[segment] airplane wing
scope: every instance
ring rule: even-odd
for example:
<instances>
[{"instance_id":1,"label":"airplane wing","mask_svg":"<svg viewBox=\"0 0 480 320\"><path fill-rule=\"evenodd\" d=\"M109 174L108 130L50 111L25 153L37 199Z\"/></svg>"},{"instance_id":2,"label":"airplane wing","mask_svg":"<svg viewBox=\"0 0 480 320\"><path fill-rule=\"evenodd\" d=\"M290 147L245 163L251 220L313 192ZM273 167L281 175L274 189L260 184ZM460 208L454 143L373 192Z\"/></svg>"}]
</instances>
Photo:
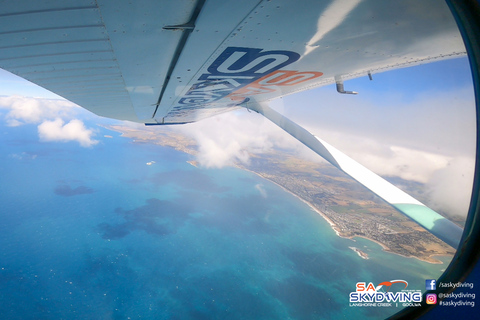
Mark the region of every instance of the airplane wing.
<instances>
[{"instance_id":1,"label":"airplane wing","mask_svg":"<svg viewBox=\"0 0 480 320\"><path fill-rule=\"evenodd\" d=\"M0 67L35 83L101 116L150 124L166 124L191 122L237 108L247 100L263 102L296 92L337 82L339 92L348 92L343 89L343 80L465 54L465 47L446 3L433 0L416 1L374 0L291 1L287 0L195 0L162 1L140 0L131 2L107 0L44 1L32 0L16 1L2 0L0 8Z\"/></svg>"},{"instance_id":2,"label":"airplane wing","mask_svg":"<svg viewBox=\"0 0 480 320\"><path fill-rule=\"evenodd\" d=\"M0 67L35 83L101 116L150 124L172 124L192 122L241 107L250 107L263 114L405 214L454 247L458 246L462 230L386 182L370 183L380 177L370 174L327 144L303 131L298 135L297 124L282 125L286 122L260 105L270 100L304 90L334 83L340 93L355 93L344 89L344 80L385 71L458 56L466 54L462 38L446 4L435 0L335 0L329 1L307 0L296 1L286 0L180 0L176 1L140 0L136 1L92 0L3 1L0 7Z\"/></svg>"}]
</instances>

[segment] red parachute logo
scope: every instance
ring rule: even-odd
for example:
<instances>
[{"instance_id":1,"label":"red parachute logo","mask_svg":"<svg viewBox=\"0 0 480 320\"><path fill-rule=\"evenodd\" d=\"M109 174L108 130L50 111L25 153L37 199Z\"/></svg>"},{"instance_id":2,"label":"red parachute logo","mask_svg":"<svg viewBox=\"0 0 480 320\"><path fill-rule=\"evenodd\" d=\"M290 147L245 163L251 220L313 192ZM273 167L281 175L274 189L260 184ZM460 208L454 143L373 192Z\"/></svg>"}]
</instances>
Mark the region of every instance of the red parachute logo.
<instances>
[{"instance_id":1,"label":"red parachute logo","mask_svg":"<svg viewBox=\"0 0 480 320\"><path fill-rule=\"evenodd\" d=\"M406 289L408 285L408 283L406 281L402 280L393 280L389 281L385 281L381 283L377 286L376 290L380 289L381 286L386 286L388 288L386 292L388 292L393 284L400 283L406 284L404 285L406 286L402 289Z\"/></svg>"}]
</instances>

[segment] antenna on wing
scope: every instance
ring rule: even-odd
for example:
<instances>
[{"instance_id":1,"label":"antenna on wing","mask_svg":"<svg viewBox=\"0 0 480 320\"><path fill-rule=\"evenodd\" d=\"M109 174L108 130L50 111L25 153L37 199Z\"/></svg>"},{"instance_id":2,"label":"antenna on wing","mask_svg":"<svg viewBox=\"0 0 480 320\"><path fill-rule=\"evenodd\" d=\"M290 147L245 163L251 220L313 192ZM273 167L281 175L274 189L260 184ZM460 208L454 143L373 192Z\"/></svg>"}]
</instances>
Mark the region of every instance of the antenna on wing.
<instances>
[{"instance_id":1,"label":"antenna on wing","mask_svg":"<svg viewBox=\"0 0 480 320\"><path fill-rule=\"evenodd\" d=\"M338 92L342 94L354 94L354 95L358 94L358 92L352 91L348 91L344 90L344 86L343 81L340 76L335 76L336 87L337 91Z\"/></svg>"}]
</instances>

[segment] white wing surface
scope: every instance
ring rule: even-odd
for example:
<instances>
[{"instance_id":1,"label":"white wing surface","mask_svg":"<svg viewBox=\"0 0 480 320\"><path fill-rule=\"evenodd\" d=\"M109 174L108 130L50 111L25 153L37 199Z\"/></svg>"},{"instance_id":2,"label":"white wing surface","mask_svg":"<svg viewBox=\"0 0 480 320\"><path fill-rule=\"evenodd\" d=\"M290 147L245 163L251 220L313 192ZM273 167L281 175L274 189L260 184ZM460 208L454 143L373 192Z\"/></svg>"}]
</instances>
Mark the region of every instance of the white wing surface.
<instances>
[{"instance_id":1,"label":"white wing surface","mask_svg":"<svg viewBox=\"0 0 480 320\"><path fill-rule=\"evenodd\" d=\"M447 7L443 2L431 0L418 1L374 0L295 1L285 0L259 1L208 0L192 1L140 0L136 1L90 0L10 1L2 0L0 4L0 67L50 90L102 116L146 123L179 123L190 122L233 109L248 98L261 102L296 92L365 75L465 54L462 39Z\"/></svg>"}]
</instances>

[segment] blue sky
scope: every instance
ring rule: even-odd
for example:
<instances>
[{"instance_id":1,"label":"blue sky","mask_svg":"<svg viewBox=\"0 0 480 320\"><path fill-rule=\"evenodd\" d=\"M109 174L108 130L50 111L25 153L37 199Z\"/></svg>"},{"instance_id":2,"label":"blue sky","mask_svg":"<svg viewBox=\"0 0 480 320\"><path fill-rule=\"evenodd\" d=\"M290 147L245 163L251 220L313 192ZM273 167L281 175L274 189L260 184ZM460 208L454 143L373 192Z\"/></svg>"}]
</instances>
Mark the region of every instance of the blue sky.
<instances>
[{"instance_id":1,"label":"blue sky","mask_svg":"<svg viewBox=\"0 0 480 320\"><path fill-rule=\"evenodd\" d=\"M419 149L434 150L444 149L444 153L460 152L463 146L471 145L471 131L474 127L473 87L467 58L463 57L373 75L374 80L370 81L367 77L345 81L345 89L359 92L359 95L343 95L337 94L333 85L304 92L293 96L285 97L283 108L285 114L308 126L318 126L314 130L330 129L378 139L380 135L391 137L391 144L402 144ZM454 136L459 136L456 140L449 142ZM463 153L471 153L469 147ZM462 133L468 128L470 132Z\"/></svg>"},{"instance_id":2,"label":"blue sky","mask_svg":"<svg viewBox=\"0 0 480 320\"><path fill-rule=\"evenodd\" d=\"M356 88L357 86L363 91L388 91L397 90L410 93L413 95L427 91L448 91L465 87L471 85L470 67L466 57L462 57L420 65L412 68L405 68L396 70L392 72L379 73L373 75L373 81L370 81L367 77L351 80L351 85Z\"/></svg>"},{"instance_id":3,"label":"blue sky","mask_svg":"<svg viewBox=\"0 0 480 320\"><path fill-rule=\"evenodd\" d=\"M4 70L0 69L0 96L6 96L17 95L30 97L34 97L54 99L58 99L61 98L57 95L30 82L24 79L10 73Z\"/></svg>"}]
</instances>

